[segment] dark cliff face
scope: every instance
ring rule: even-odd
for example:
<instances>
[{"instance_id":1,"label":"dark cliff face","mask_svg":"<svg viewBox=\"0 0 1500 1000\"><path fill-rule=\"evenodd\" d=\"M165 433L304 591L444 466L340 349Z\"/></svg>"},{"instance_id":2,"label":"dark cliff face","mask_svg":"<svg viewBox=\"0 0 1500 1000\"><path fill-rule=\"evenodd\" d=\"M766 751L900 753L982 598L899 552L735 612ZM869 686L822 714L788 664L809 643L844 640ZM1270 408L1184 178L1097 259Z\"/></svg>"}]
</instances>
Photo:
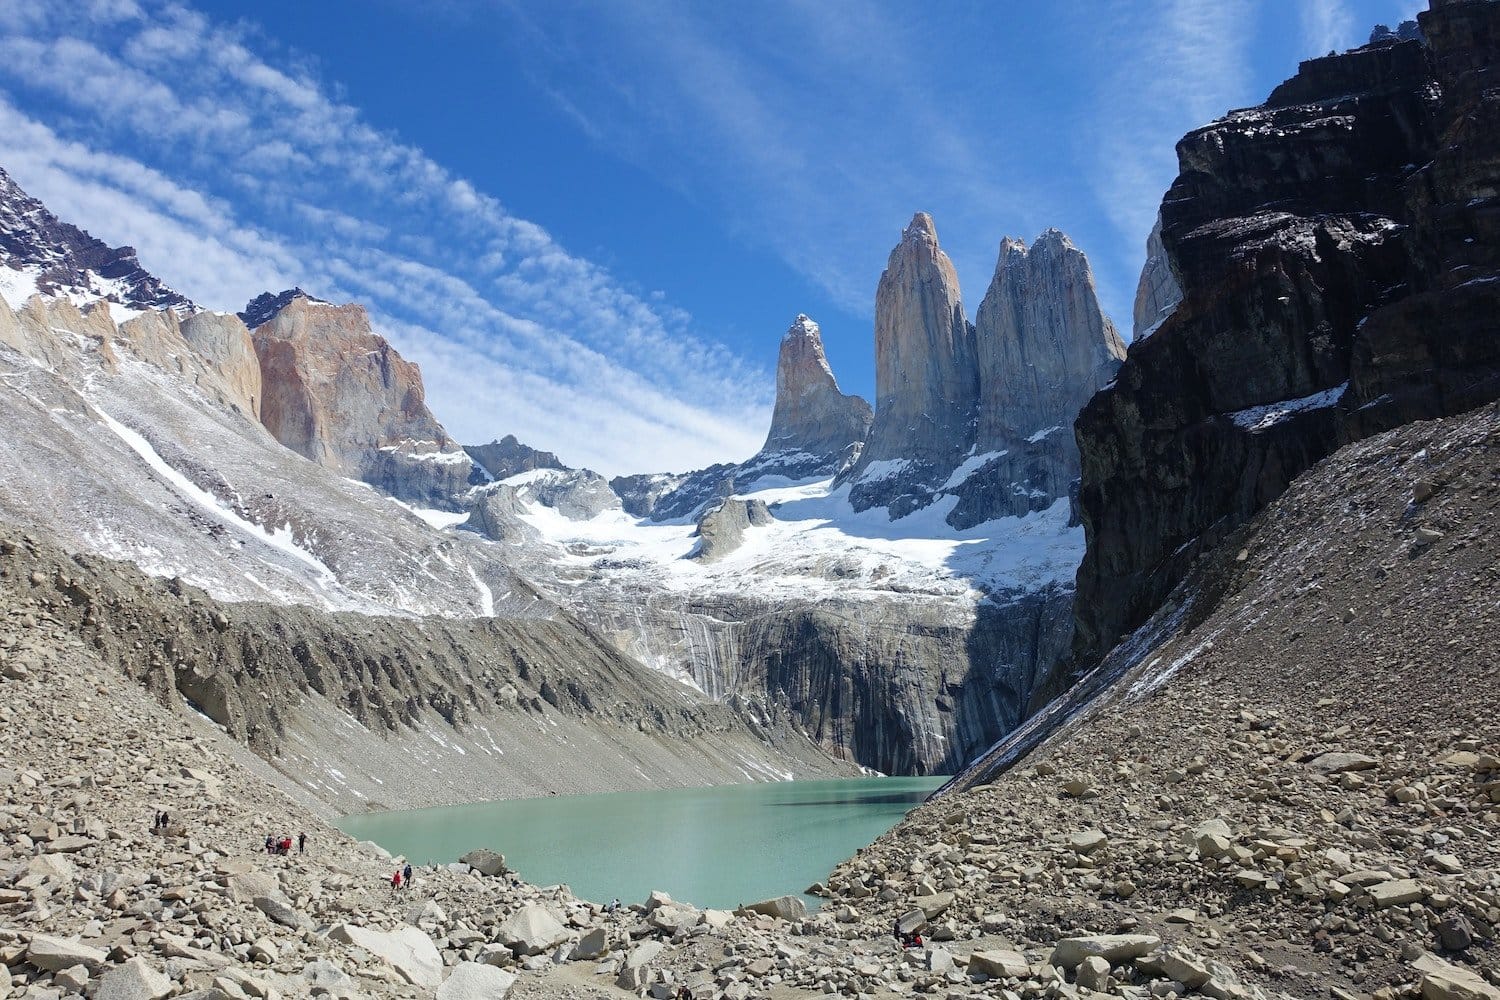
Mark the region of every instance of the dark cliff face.
<instances>
[{"instance_id":1,"label":"dark cliff face","mask_svg":"<svg viewBox=\"0 0 1500 1000\"><path fill-rule=\"evenodd\" d=\"M1157 607L1194 560L1285 490L1292 479L1345 442L1415 419L1456 413L1500 394L1500 238L1500 96L1482 92L1495 70L1500 3L1471 0L1440 5L1420 18L1429 45L1405 40L1306 62L1262 107L1235 113L1187 136L1177 145L1181 173L1163 201L1161 239L1182 288L1183 301L1152 336L1133 344L1116 382L1089 402L1075 426L1083 464L1080 503L1089 546L1079 573L1075 653L1083 663L1095 660Z\"/></svg>"},{"instance_id":2,"label":"dark cliff face","mask_svg":"<svg viewBox=\"0 0 1500 1000\"><path fill-rule=\"evenodd\" d=\"M172 309L184 314L196 311L196 306L186 297L168 287L142 267L132 247L110 247L83 230L61 221L38 200L27 195L4 170L0 170L0 265L38 269L37 290L48 293L67 288L89 290L98 283L90 281L90 273L113 284L106 297L133 309Z\"/></svg>"}]
</instances>

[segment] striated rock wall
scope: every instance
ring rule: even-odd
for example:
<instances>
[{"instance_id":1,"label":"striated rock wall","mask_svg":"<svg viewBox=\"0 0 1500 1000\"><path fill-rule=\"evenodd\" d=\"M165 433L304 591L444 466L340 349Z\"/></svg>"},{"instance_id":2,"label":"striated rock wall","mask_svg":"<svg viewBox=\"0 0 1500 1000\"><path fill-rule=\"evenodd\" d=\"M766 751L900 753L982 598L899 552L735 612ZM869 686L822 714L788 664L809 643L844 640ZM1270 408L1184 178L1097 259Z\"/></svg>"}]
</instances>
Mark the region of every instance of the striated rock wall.
<instances>
[{"instance_id":1,"label":"striated rock wall","mask_svg":"<svg viewBox=\"0 0 1500 1000\"><path fill-rule=\"evenodd\" d=\"M745 595L712 594L686 600L666 593L639 596L632 602L612 601L586 589L577 599L587 603L590 619L624 651L669 673L690 679L711 697L744 707L755 717L788 720L830 754L891 774L950 774L1022 721L1035 691L1070 645L1072 625L1070 590L1049 587L1030 593L1009 594L965 608L923 595L891 595L885 598L772 603Z\"/></svg>"},{"instance_id":2,"label":"striated rock wall","mask_svg":"<svg viewBox=\"0 0 1500 1000\"><path fill-rule=\"evenodd\" d=\"M261 420L279 442L311 460L368 483L396 497L429 507L449 507L466 487L473 464L467 455L448 435L426 406L420 371L371 330L366 311L359 305L334 306L294 294L271 318L254 329L254 342L261 366L263 389Z\"/></svg>"},{"instance_id":3,"label":"striated rock wall","mask_svg":"<svg viewBox=\"0 0 1500 1000\"><path fill-rule=\"evenodd\" d=\"M1419 18L1431 48L1411 40L1309 61L1260 108L1234 113L1185 137L1178 145L1181 173L1162 203L1162 242L1183 290L1183 301L1154 335L1134 345L1114 385L1086 406L1077 425L1084 477L1079 501L1089 544L1078 578L1076 651L1084 664L1098 657L1157 607L1195 559L1281 493L1293 478L1346 441L1415 419L1456 412L1500 395L1500 273L1497 269L1497 101L1478 84L1494 72L1500 5L1472 0L1440 6Z\"/></svg>"}]
</instances>

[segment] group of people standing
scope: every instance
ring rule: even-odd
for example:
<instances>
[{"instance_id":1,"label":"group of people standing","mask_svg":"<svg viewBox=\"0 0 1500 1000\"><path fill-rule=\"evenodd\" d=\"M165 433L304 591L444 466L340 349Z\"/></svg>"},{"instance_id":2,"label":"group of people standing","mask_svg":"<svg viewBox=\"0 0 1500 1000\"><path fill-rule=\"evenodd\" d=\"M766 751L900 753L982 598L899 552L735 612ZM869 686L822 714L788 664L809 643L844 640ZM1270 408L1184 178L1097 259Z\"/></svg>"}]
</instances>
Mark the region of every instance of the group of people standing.
<instances>
[{"instance_id":1,"label":"group of people standing","mask_svg":"<svg viewBox=\"0 0 1500 1000\"><path fill-rule=\"evenodd\" d=\"M169 815L164 811L156 813L153 821L152 830L155 833L166 830L169 822Z\"/></svg>"},{"instance_id":2,"label":"group of people standing","mask_svg":"<svg viewBox=\"0 0 1500 1000\"><path fill-rule=\"evenodd\" d=\"M413 868L408 862L403 868L397 868L393 873L391 877L391 886L393 891L398 892L403 888L411 889L413 881Z\"/></svg>"},{"instance_id":3,"label":"group of people standing","mask_svg":"<svg viewBox=\"0 0 1500 1000\"><path fill-rule=\"evenodd\" d=\"M293 838L289 835L278 836L267 834L264 844L265 852L269 855L290 855L293 845ZM298 834L296 841L297 850L299 854L305 854L307 837L304 831Z\"/></svg>"}]
</instances>

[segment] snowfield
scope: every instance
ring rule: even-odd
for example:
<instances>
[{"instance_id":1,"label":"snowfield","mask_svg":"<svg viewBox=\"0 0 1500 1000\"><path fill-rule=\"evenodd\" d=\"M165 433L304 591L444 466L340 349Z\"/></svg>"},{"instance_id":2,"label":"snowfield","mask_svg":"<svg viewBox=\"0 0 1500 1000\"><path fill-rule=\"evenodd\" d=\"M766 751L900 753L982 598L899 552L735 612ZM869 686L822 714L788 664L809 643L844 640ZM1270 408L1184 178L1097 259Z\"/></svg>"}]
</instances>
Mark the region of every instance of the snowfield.
<instances>
[{"instance_id":1,"label":"snowfield","mask_svg":"<svg viewBox=\"0 0 1500 1000\"><path fill-rule=\"evenodd\" d=\"M735 497L766 502L777 519L773 525L747 528L743 544L719 562L704 564L689 558L697 548L696 526L690 523L655 523L612 509L587 520L571 520L537 501L525 505L523 517L553 549L552 562L575 582L606 577L679 593L727 592L777 600L814 600L820 597L899 592L937 595L977 600L987 592L1034 591L1050 584L1070 586L1085 546L1082 527L1068 527L1069 504L1061 499L1047 510L1021 518L1001 518L961 532L944 521L958 499L950 496L895 522L882 507L855 513L848 503L848 485L834 489L832 478L800 483L768 476Z\"/></svg>"}]
</instances>

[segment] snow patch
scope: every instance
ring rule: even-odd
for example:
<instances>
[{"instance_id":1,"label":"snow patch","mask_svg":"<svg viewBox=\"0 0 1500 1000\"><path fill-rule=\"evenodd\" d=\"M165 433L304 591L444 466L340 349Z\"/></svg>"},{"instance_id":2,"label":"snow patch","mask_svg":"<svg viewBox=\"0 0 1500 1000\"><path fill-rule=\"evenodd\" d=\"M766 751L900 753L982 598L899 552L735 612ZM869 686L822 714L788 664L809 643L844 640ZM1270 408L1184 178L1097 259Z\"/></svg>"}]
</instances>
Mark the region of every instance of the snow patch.
<instances>
[{"instance_id":1,"label":"snow patch","mask_svg":"<svg viewBox=\"0 0 1500 1000\"><path fill-rule=\"evenodd\" d=\"M168 464L142 435L118 422L95 406L101 421L155 472L179 493L205 511L264 544L306 565L318 575L320 585L326 587L337 584L337 576L321 560L297 544L289 525L273 531L245 519L222 503L216 496L200 487Z\"/></svg>"},{"instance_id":2,"label":"snow patch","mask_svg":"<svg viewBox=\"0 0 1500 1000\"><path fill-rule=\"evenodd\" d=\"M1008 454L1008 450L1004 450L969 456L954 471L940 488L938 492L946 492L956 488L990 462Z\"/></svg>"},{"instance_id":3,"label":"snow patch","mask_svg":"<svg viewBox=\"0 0 1500 1000\"><path fill-rule=\"evenodd\" d=\"M1331 407L1336 404L1349 385L1347 381L1334 387L1300 398L1256 406L1226 414L1236 426L1253 433L1263 431L1280 423L1299 413Z\"/></svg>"}]
</instances>

